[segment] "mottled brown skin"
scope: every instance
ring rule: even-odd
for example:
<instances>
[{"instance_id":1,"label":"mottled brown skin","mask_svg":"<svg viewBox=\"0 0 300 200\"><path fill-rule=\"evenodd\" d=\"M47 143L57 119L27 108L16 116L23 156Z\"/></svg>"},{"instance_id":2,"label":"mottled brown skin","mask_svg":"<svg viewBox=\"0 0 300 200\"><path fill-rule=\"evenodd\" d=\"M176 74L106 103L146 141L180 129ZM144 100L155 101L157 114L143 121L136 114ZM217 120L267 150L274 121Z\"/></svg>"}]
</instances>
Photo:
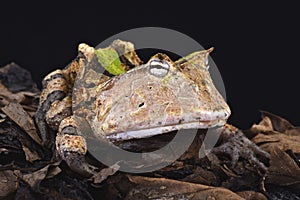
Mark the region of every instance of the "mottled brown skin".
<instances>
[{"instance_id":1,"label":"mottled brown skin","mask_svg":"<svg viewBox=\"0 0 300 200\"><path fill-rule=\"evenodd\" d=\"M73 113L74 108L79 114L83 114L85 117L85 112L79 113L86 108L76 109L76 105L80 108L80 103L84 98L85 102L89 98L89 92L92 93L93 89L89 89L89 85L98 84L107 81L110 77L104 74L100 74L92 69L88 72L84 71L85 67L88 63L92 63L96 69L102 67L96 62L92 62L94 55L94 48L91 47L85 44L80 44L78 47L78 55L64 70L56 70L48 74L43 81L43 88L38 109L35 115L35 120L40 132L44 146L53 149L55 145L51 142L55 140L57 157L58 156L67 162L71 169L83 175L88 176L95 174L96 168L88 164L85 160L85 155L87 151L87 147L85 139L77 128L76 120L74 120ZM133 49L133 45L128 47L128 43L119 40L114 42L111 46L122 56L122 60L126 65L130 65L129 69L143 62L136 56L135 52L129 52ZM83 91L73 90L75 80L76 80L85 86ZM56 138L54 131L57 131ZM72 104L75 105L72 110ZM87 97L81 95L88 95Z\"/></svg>"},{"instance_id":2,"label":"mottled brown skin","mask_svg":"<svg viewBox=\"0 0 300 200\"><path fill-rule=\"evenodd\" d=\"M146 64L139 66L123 75L112 78L97 88L95 104L95 113L89 112L93 114L91 126L95 134L99 136L117 140L122 140L136 138L143 138L165 133L173 130L199 128L203 129L211 127L224 125L230 114L230 109L223 98L216 89L210 76L207 65L202 60L207 60L210 50L196 52L184 60L179 60L176 65L166 54L157 54L150 59Z\"/></svg>"},{"instance_id":3,"label":"mottled brown skin","mask_svg":"<svg viewBox=\"0 0 300 200\"><path fill-rule=\"evenodd\" d=\"M260 171L264 174L268 169L257 157L257 155L265 159L269 159L270 157L269 153L266 152L260 149L257 145L252 142L246 137L245 136L242 131L232 125L228 124L226 124L222 127L217 129L217 130L220 134L220 138L218 139L222 141L222 144L218 146L213 148L211 152L217 155L229 155L231 159L231 167L234 168L237 163L239 158L243 158L247 160Z\"/></svg>"},{"instance_id":4,"label":"mottled brown skin","mask_svg":"<svg viewBox=\"0 0 300 200\"><path fill-rule=\"evenodd\" d=\"M89 177L97 172L97 168L88 164L85 159L87 147L84 135L79 127L78 117L88 121L97 136L123 140L133 138L125 133L140 130L145 131L150 129L150 135L133 136L137 138L149 137L153 135L185 128L206 128L224 124L230 114L230 109L213 84L208 71L207 58L212 49L201 51L174 62L164 54L157 54L144 66L136 54L131 43L118 40L110 45L118 54L126 70L130 70L126 74L113 77L109 74L98 72L102 66L95 60L94 49L85 44L80 44L78 48L78 56L64 70L56 70L47 75L43 81L43 91L41 95L39 107L35 117L44 145L49 148L53 148L51 141L55 140L57 156L64 160L72 170ZM167 63L168 69L166 74L160 75L161 69L152 69L150 64L153 60L161 64ZM239 148L235 148L233 162L237 160L239 156L246 157L247 151L237 154ZM194 97L185 97L179 100L181 93L180 89ZM247 143L253 150L257 150L250 142L239 138L242 143ZM120 101L128 96L126 92L132 92L128 100ZM181 89L176 81L187 86ZM112 105L121 108L112 111ZM128 111L123 120L119 117ZM155 110L157 104L161 110ZM218 148L223 151L226 146ZM252 158L256 164L261 163ZM185 124L186 120L193 123ZM225 125L224 131L229 130ZM261 167L265 170L263 163ZM233 152L228 150L228 154Z\"/></svg>"}]
</instances>

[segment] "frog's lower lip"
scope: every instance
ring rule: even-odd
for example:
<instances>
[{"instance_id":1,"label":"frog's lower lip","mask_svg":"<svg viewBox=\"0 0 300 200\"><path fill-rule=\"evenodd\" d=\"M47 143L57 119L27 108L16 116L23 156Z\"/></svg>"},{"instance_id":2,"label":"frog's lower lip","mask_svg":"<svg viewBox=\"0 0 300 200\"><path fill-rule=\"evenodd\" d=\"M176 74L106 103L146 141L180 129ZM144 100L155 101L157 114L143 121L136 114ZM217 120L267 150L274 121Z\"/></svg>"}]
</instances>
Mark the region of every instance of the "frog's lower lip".
<instances>
[{"instance_id":1,"label":"frog's lower lip","mask_svg":"<svg viewBox=\"0 0 300 200\"><path fill-rule=\"evenodd\" d=\"M177 130L188 129L205 129L217 126L221 126L225 124L227 120L221 119L216 119L218 120L208 121L201 121L186 123L171 125L166 126L149 128L148 129L132 130L118 133L114 133L106 136L106 138L116 140L123 140L138 139L145 138L165 133Z\"/></svg>"}]
</instances>

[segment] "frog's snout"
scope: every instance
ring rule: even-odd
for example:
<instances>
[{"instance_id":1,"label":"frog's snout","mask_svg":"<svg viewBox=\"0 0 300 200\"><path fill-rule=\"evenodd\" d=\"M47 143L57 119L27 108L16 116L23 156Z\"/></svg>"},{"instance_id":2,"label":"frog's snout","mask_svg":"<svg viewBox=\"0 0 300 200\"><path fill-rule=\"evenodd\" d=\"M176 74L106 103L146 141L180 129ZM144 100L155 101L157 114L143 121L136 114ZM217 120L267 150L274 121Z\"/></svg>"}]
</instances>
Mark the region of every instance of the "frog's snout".
<instances>
[{"instance_id":1,"label":"frog's snout","mask_svg":"<svg viewBox=\"0 0 300 200\"><path fill-rule=\"evenodd\" d=\"M199 116L194 118L196 119L194 120L200 121L204 121L202 122L208 121L206 122L220 120L224 120L226 121L230 115L231 114L230 110L224 109L221 110L209 111L201 111L203 112L199 113Z\"/></svg>"}]
</instances>

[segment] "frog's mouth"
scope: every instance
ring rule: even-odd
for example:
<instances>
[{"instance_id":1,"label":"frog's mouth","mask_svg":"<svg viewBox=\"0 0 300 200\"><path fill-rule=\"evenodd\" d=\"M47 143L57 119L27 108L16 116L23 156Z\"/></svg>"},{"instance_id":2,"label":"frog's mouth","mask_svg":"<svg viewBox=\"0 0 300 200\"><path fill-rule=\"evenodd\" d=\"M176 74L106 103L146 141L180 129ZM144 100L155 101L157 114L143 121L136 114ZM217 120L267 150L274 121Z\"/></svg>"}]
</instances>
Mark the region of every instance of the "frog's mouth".
<instances>
[{"instance_id":1,"label":"frog's mouth","mask_svg":"<svg viewBox=\"0 0 300 200\"><path fill-rule=\"evenodd\" d=\"M178 130L191 129L205 129L218 126L222 126L226 123L226 119L214 119L216 120L205 121L201 121L185 123L155 127L148 128L136 130L131 130L118 133L114 133L106 136L106 138L114 140L123 140L138 139L145 138L165 133Z\"/></svg>"}]
</instances>

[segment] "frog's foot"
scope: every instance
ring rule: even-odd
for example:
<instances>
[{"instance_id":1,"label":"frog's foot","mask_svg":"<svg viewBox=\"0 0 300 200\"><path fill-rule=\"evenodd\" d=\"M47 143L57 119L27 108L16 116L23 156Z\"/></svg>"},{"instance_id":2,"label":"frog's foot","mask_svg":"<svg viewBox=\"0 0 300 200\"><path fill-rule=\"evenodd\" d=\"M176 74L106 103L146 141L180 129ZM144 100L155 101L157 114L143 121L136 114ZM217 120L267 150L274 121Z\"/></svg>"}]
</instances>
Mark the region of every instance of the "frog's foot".
<instances>
[{"instance_id":1,"label":"frog's foot","mask_svg":"<svg viewBox=\"0 0 300 200\"><path fill-rule=\"evenodd\" d=\"M85 138L81 136L81 133L77 130L76 122L72 116L62 119L62 121L59 127L59 131L56 137L56 147L58 156L65 161L70 168L74 171L84 176L88 177L97 174L98 168L91 165L87 162L85 157L87 152L87 146Z\"/></svg>"},{"instance_id":2,"label":"frog's foot","mask_svg":"<svg viewBox=\"0 0 300 200\"><path fill-rule=\"evenodd\" d=\"M220 134L220 139L222 143L219 147L214 147L211 152L217 155L228 155L231 157L232 165L233 168L236 164L239 158L243 158L247 160L252 165L257 168L261 171L265 173L268 169L263 162L262 162L255 156L259 156L265 160L269 159L270 157L269 153L266 152L260 149L256 144L251 141L244 135L242 131L231 125L227 124L226 125L222 127L217 129L217 130Z\"/></svg>"}]
</instances>

